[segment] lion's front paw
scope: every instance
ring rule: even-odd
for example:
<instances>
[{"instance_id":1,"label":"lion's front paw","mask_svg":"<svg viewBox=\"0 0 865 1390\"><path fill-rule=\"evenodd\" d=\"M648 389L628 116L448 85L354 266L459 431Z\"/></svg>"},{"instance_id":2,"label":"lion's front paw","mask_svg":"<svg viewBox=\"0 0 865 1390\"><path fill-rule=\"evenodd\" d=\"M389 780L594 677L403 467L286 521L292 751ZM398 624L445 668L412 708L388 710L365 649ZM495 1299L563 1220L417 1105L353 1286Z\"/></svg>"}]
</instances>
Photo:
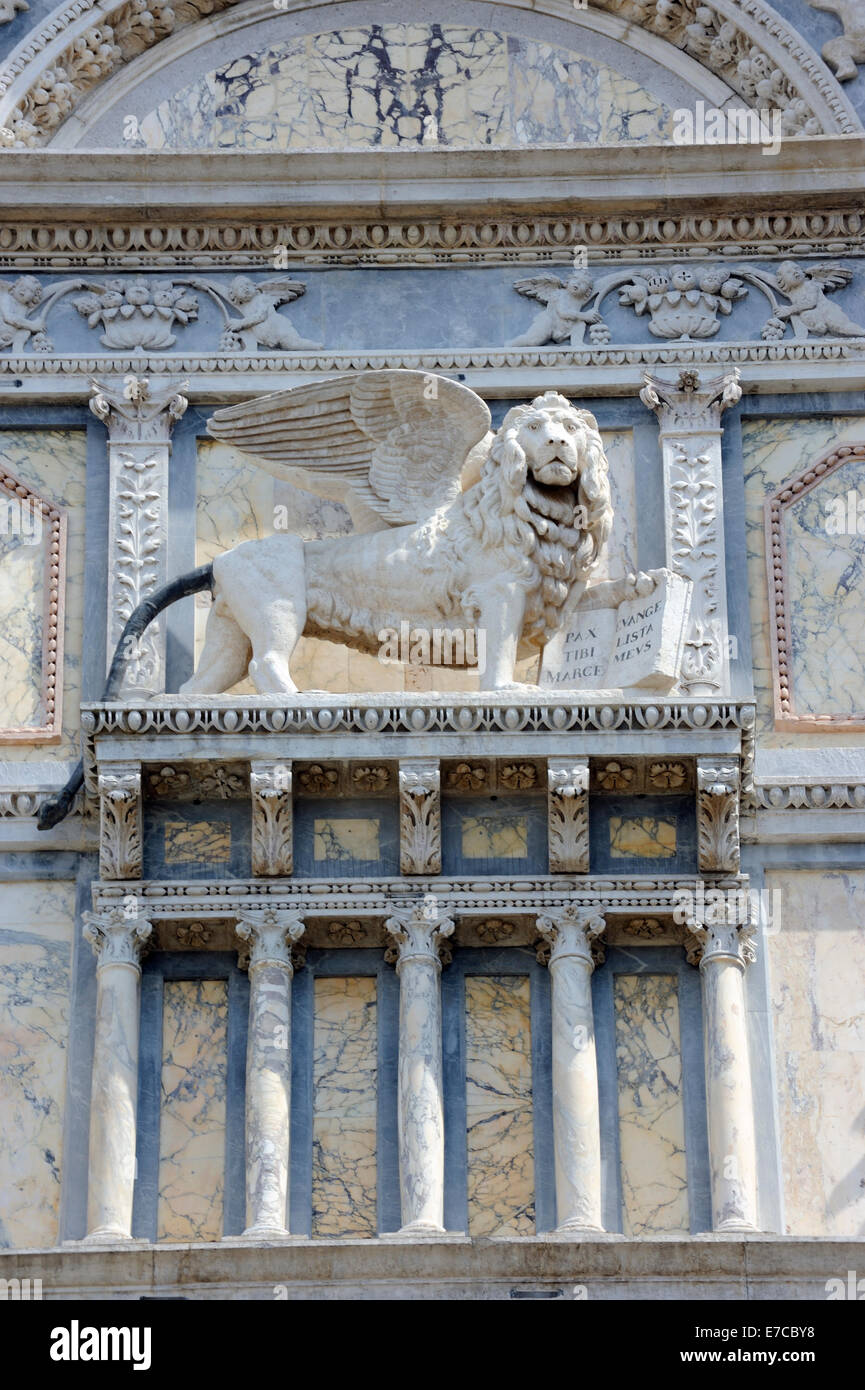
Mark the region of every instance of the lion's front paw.
<instances>
[{"instance_id":1,"label":"lion's front paw","mask_svg":"<svg viewBox=\"0 0 865 1390\"><path fill-rule=\"evenodd\" d=\"M661 576L661 571L640 571L636 574L628 574L626 582L629 592L628 597L645 597L653 592Z\"/></svg>"}]
</instances>

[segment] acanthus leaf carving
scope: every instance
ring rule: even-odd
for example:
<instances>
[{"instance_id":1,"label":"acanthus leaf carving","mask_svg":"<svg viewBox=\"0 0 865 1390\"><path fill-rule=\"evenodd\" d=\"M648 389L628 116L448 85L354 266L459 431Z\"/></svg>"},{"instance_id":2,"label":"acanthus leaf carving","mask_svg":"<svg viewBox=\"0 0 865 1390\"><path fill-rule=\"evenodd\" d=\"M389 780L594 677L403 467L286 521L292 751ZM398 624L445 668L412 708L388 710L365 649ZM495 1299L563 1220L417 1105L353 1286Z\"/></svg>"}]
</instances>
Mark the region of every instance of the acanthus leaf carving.
<instances>
[{"instance_id":1,"label":"acanthus leaf carving","mask_svg":"<svg viewBox=\"0 0 865 1390\"><path fill-rule=\"evenodd\" d=\"M292 873L293 857L292 777L290 763L254 760L250 765L250 787L252 806L252 870L255 875L275 877L287 876Z\"/></svg>"},{"instance_id":2,"label":"acanthus leaf carving","mask_svg":"<svg viewBox=\"0 0 865 1390\"><path fill-rule=\"evenodd\" d=\"M566 759L552 758L548 759L548 817L549 863L551 872L589 873L589 813L588 809L589 761L587 757Z\"/></svg>"},{"instance_id":3,"label":"acanthus leaf carving","mask_svg":"<svg viewBox=\"0 0 865 1390\"><path fill-rule=\"evenodd\" d=\"M267 908L259 911L241 911L234 930L245 946L239 950L239 967L251 971L266 965L279 965L292 972L294 968L293 947L301 938L305 930L304 914L299 911Z\"/></svg>"},{"instance_id":4,"label":"acanthus leaf carving","mask_svg":"<svg viewBox=\"0 0 865 1390\"><path fill-rule=\"evenodd\" d=\"M740 859L739 808L740 775L738 761L734 759L723 760L700 757L697 761L697 806L699 867L701 872L738 872Z\"/></svg>"},{"instance_id":5,"label":"acanthus leaf carving","mask_svg":"<svg viewBox=\"0 0 865 1390\"><path fill-rule=\"evenodd\" d=\"M439 760L432 758L400 761L399 770L400 817L400 867L403 874L437 874L441 872L441 813Z\"/></svg>"},{"instance_id":6,"label":"acanthus leaf carving","mask_svg":"<svg viewBox=\"0 0 865 1390\"><path fill-rule=\"evenodd\" d=\"M141 957L148 946L152 936L152 924L138 909L138 905L133 899L126 908L116 907L103 912L84 912L82 934L92 947L98 961L97 970L110 965L131 965L139 969Z\"/></svg>"},{"instance_id":7,"label":"acanthus leaf carving","mask_svg":"<svg viewBox=\"0 0 865 1390\"><path fill-rule=\"evenodd\" d=\"M139 762L103 764L98 775L98 790L100 805L100 874L105 879L125 879L140 878L142 871L142 837L141 766Z\"/></svg>"},{"instance_id":8,"label":"acanthus leaf carving","mask_svg":"<svg viewBox=\"0 0 865 1390\"><path fill-rule=\"evenodd\" d=\"M434 963L438 969L442 963L448 964L451 958L447 940L454 934L455 924L453 917L442 911L441 906L431 894L406 908L399 907L384 921L385 929L394 939L395 945L386 952L385 959L390 963L395 963L398 975L407 961L418 960Z\"/></svg>"}]
</instances>

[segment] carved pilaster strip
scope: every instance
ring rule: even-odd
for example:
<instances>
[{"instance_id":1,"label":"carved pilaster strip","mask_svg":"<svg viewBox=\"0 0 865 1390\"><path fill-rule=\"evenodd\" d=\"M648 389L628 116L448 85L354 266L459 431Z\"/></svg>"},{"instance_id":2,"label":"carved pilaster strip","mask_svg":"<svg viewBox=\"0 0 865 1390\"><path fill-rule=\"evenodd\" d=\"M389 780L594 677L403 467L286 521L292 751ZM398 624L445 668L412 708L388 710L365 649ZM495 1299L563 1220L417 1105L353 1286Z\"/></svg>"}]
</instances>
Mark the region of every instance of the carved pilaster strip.
<instances>
[{"instance_id":1,"label":"carved pilaster strip","mask_svg":"<svg viewBox=\"0 0 865 1390\"><path fill-rule=\"evenodd\" d=\"M98 777L98 790L100 806L100 876L104 879L125 879L140 878L142 874L142 827L141 764L136 762L120 762L101 765Z\"/></svg>"},{"instance_id":2,"label":"carved pilaster strip","mask_svg":"<svg viewBox=\"0 0 865 1390\"><path fill-rule=\"evenodd\" d=\"M168 511L168 466L172 425L184 415L188 402L180 392L182 384L171 380L153 386L148 379L130 375L107 384L92 381L91 411L109 430L109 505L108 664L127 620L137 605L165 582ZM129 663L122 693L162 692L165 674L165 640L163 619L155 620L127 654Z\"/></svg>"},{"instance_id":3,"label":"carved pilaster strip","mask_svg":"<svg viewBox=\"0 0 865 1390\"><path fill-rule=\"evenodd\" d=\"M738 872L740 860L739 803L740 779L738 761L734 759L697 758L697 815L699 872Z\"/></svg>"},{"instance_id":4,"label":"carved pilaster strip","mask_svg":"<svg viewBox=\"0 0 865 1390\"><path fill-rule=\"evenodd\" d=\"M552 758L548 760L548 835L550 872L589 873L589 822L588 815L589 760L586 756L568 759Z\"/></svg>"},{"instance_id":5,"label":"carved pilaster strip","mask_svg":"<svg viewBox=\"0 0 865 1390\"><path fill-rule=\"evenodd\" d=\"M728 689L726 580L721 459L721 417L725 409L738 401L742 395L737 368L702 385L697 371L682 371L675 385L646 374L640 398L659 418L663 463L666 525L666 566L692 583L691 605L685 638L680 688L687 695L715 696Z\"/></svg>"},{"instance_id":6,"label":"carved pilaster strip","mask_svg":"<svg viewBox=\"0 0 865 1390\"><path fill-rule=\"evenodd\" d=\"M399 762L400 821L400 872L409 875L441 873L441 816L439 759L434 758L423 758Z\"/></svg>"},{"instance_id":7,"label":"carved pilaster strip","mask_svg":"<svg viewBox=\"0 0 865 1390\"><path fill-rule=\"evenodd\" d=\"M290 763L254 760L250 765L250 784L252 811L252 873L257 876L279 877L291 875L293 868L292 772Z\"/></svg>"}]
</instances>

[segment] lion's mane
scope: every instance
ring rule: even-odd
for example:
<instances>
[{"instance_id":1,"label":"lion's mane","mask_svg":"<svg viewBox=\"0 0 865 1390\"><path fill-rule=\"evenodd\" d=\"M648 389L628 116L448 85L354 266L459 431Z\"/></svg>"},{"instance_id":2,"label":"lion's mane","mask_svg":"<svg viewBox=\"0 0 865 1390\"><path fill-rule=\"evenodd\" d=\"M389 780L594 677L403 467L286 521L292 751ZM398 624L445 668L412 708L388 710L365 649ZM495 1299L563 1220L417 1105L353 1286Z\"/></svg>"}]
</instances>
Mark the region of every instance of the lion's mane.
<instances>
[{"instance_id":1,"label":"lion's mane","mask_svg":"<svg viewBox=\"0 0 865 1390\"><path fill-rule=\"evenodd\" d=\"M522 584L527 594L522 637L536 643L547 641L560 626L562 608L574 584L587 580L609 535L613 518L607 461L596 419L590 412L577 408L556 392L548 392L508 412L491 445L477 483L464 494L462 525L453 529L452 539L460 550L469 537L460 535L463 526L487 548L502 550L502 571ZM547 409L568 410L580 424L582 439L578 443L579 475L573 484L556 489L539 487L529 472L527 457L517 438L520 422L529 414ZM463 606L471 604L471 594L462 593Z\"/></svg>"}]
</instances>

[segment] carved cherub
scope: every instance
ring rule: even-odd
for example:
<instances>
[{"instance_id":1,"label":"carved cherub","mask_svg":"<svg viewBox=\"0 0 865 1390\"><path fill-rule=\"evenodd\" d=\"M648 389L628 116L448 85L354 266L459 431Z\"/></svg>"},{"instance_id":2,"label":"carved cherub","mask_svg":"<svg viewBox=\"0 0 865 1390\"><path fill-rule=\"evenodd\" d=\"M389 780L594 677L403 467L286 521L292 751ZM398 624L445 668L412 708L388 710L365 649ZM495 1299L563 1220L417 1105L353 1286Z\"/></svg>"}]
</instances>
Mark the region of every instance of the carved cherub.
<instances>
[{"instance_id":1,"label":"carved cherub","mask_svg":"<svg viewBox=\"0 0 865 1390\"><path fill-rule=\"evenodd\" d=\"M53 287L44 297L41 283L33 276L22 276L11 285L7 282L0 282L0 349L10 349L14 352L23 351L32 334L33 341L29 344L35 351L51 351L52 345L46 334L46 319L48 311L57 299L71 290L80 288L84 282L80 280L65 281ZM38 305L42 309L38 317L31 317Z\"/></svg>"},{"instance_id":2,"label":"carved cherub","mask_svg":"<svg viewBox=\"0 0 865 1390\"><path fill-rule=\"evenodd\" d=\"M278 306L296 300L305 293L306 287L302 282L286 279L276 279L255 283L249 277L240 275L232 280L226 299L241 314L240 318L227 320L223 335L223 346L253 352L262 347L284 351L321 348L322 343L303 338L288 320L278 314Z\"/></svg>"},{"instance_id":3,"label":"carved cherub","mask_svg":"<svg viewBox=\"0 0 865 1390\"><path fill-rule=\"evenodd\" d=\"M773 318L766 327L773 327L777 321L781 330L775 336L782 336L784 321L789 321L796 339L805 340L810 336L838 336L865 337L865 328L851 320L840 306L832 303L826 298L826 292L838 289L850 284L853 278L853 271L836 263L809 267L807 271L792 261L785 261L779 266L775 275L764 271L755 272L755 278L784 295L790 301L786 306L773 301Z\"/></svg>"},{"instance_id":4,"label":"carved cherub","mask_svg":"<svg viewBox=\"0 0 865 1390\"><path fill-rule=\"evenodd\" d=\"M822 48L822 57L834 69L839 82L851 80L857 76L857 64L865 62L865 11L860 0L808 0L812 8L837 15L843 26L844 33L828 41Z\"/></svg>"},{"instance_id":5,"label":"carved cherub","mask_svg":"<svg viewBox=\"0 0 865 1390\"><path fill-rule=\"evenodd\" d=\"M583 306L593 297L594 289L591 277L586 273L577 272L564 281L554 275L548 274L516 281L513 288L519 293L540 302L545 307L535 317L526 331L510 341L510 346L540 346L568 341L573 347L584 342L586 324L602 324L602 317L596 310L585 310Z\"/></svg>"}]
</instances>

